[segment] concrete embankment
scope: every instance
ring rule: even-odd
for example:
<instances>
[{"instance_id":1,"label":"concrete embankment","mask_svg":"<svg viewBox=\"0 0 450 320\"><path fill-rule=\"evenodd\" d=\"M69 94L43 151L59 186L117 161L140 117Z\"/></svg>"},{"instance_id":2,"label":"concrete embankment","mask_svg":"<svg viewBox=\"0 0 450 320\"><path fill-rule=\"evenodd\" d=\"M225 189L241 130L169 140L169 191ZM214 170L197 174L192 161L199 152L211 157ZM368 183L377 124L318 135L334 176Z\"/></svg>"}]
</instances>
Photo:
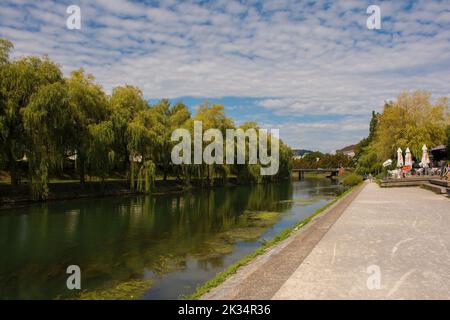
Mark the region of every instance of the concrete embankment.
<instances>
[{"instance_id":1,"label":"concrete embankment","mask_svg":"<svg viewBox=\"0 0 450 320\"><path fill-rule=\"evenodd\" d=\"M446 197L417 187L409 188L380 188L376 183L366 183L363 187L340 201L319 216L305 228L298 231L289 238L239 270L222 284L203 296L204 299L450 299L450 200Z\"/></svg>"}]
</instances>

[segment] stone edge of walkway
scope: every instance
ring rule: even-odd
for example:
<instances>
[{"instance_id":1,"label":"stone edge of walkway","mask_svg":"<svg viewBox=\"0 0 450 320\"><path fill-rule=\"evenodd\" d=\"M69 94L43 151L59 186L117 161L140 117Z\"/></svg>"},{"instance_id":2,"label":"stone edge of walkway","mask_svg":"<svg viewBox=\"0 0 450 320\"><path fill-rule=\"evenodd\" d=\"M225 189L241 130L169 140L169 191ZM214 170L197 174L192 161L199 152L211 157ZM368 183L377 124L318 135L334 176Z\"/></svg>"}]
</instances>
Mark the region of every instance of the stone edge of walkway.
<instances>
[{"instance_id":1,"label":"stone edge of walkway","mask_svg":"<svg viewBox=\"0 0 450 320\"><path fill-rule=\"evenodd\" d=\"M203 295L200 299L205 300L264 300L271 299L272 297L309 254L316 245L334 224L345 210L348 207L367 184L363 183L354 190L334 203L328 208L316 216L307 224L301 228L293 232L288 238L270 248L264 253L258 256L247 264L240 267L237 271L218 286Z\"/></svg>"}]
</instances>

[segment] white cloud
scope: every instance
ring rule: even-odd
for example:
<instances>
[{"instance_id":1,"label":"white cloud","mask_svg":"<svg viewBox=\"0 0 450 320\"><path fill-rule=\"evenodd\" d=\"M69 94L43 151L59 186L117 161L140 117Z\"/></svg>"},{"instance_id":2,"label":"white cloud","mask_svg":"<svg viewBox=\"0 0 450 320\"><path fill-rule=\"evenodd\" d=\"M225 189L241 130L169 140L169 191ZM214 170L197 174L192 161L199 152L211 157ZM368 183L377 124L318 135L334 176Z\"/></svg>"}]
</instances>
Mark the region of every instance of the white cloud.
<instances>
[{"instance_id":1,"label":"white cloud","mask_svg":"<svg viewBox=\"0 0 450 320\"><path fill-rule=\"evenodd\" d=\"M134 1L78 1L82 11L82 31L65 29L66 6L73 3L50 1L41 2L4 0L0 5L0 37L10 38L15 44L16 56L47 53L62 66L65 73L82 66L95 75L108 92L116 85L127 83L140 86L147 98L190 96L220 97L227 96L261 97L262 112L272 112L278 115L369 115L371 110L381 108L385 100L392 99L401 91L407 89L429 89L436 95L448 95L450 78L450 1L418 1L407 11L402 1L384 1L380 4L383 19L381 32L365 29L366 11L369 1L316 2L283 0L264 1L261 9L256 0L247 1L219 0L201 5L198 1L161 1L161 7L150 7ZM342 134L342 141L355 142L359 136L351 129ZM327 146L315 128L304 128L317 135L317 144Z\"/></svg>"},{"instance_id":2,"label":"white cloud","mask_svg":"<svg viewBox=\"0 0 450 320\"><path fill-rule=\"evenodd\" d=\"M360 139L367 135L368 121L368 117L348 117L337 120L318 121L305 123L296 123L290 122L280 125L276 123L264 123L262 127L269 128L280 128L280 135L286 143L294 148L301 148L313 150L320 150L323 152L332 152L345 146L356 142Z\"/></svg>"}]
</instances>

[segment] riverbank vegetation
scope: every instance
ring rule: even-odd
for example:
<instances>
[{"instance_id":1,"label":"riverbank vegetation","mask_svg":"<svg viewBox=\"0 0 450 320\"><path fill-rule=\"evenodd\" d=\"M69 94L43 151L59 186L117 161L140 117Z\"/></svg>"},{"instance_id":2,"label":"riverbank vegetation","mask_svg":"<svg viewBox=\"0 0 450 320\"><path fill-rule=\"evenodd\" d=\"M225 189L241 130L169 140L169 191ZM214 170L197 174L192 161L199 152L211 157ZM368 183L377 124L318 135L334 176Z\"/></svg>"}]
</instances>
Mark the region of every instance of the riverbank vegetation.
<instances>
[{"instance_id":1,"label":"riverbank vegetation","mask_svg":"<svg viewBox=\"0 0 450 320\"><path fill-rule=\"evenodd\" d=\"M355 186L359 184L363 181L363 178L359 175L355 173L351 173L346 175L345 175L342 180L343 185L348 187Z\"/></svg>"},{"instance_id":2,"label":"riverbank vegetation","mask_svg":"<svg viewBox=\"0 0 450 320\"><path fill-rule=\"evenodd\" d=\"M48 183L51 178L64 179L78 179L81 185L86 184L86 178L103 181L114 176L128 180L130 190L148 193L154 186L156 176L161 176L164 181L170 176L189 186L191 179L199 179L206 185L211 185L217 176L225 180L231 176L238 177L239 183L257 183L290 177L292 153L289 147L280 141L279 172L273 176L260 176L260 164L242 164L238 165L218 164L172 165L171 160L171 151L174 144L170 139L174 128L186 128L193 134L193 121L202 121L204 130L211 128L219 129L224 134L226 129L241 128L245 129L253 128L258 129L258 123L249 122L239 126L225 114L223 106L218 104L211 105L206 102L192 115L187 106L181 102L172 103L166 98L151 106L139 88L128 85L115 87L109 96L96 81L94 76L81 69L73 71L69 77L64 76L59 66L48 57L29 56L11 60L12 43L0 38L0 169L8 173L11 185L16 186L23 182L28 185L33 199L46 200L49 193Z\"/></svg>"},{"instance_id":3,"label":"riverbank vegetation","mask_svg":"<svg viewBox=\"0 0 450 320\"><path fill-rule=\"evenodd\" d=\"M323 153L319 151L313 151L315 152L306 153L303 157L299 158L295 158L293 161L293 167L296 168L308 169L327 168L347 168L352 166L352 159L348 156L343 153L329 154L331 153Z\"/></svg>"},{"instance_id":4,"label":"riverbank vegetation","mask_svg":"<svg viewBox=\"0 0 450 320\"><path fill-rule=\"evenodd\" d=\"M421 162L422 148L424 144L429 148L445 144L450 140L450 116L449 101L447 97L443 97L433 100L430 92L424 91L402 92L396 100L385 103L382 113L373 112L370 124L370 131L368 137L360 141L357 146L355 158L356 172L360 174L380 174L382 170L382 163L388 159L396 159L396 152L399 147L405 150L408 146L416 162Z\"/></svg>"}]
</instances>

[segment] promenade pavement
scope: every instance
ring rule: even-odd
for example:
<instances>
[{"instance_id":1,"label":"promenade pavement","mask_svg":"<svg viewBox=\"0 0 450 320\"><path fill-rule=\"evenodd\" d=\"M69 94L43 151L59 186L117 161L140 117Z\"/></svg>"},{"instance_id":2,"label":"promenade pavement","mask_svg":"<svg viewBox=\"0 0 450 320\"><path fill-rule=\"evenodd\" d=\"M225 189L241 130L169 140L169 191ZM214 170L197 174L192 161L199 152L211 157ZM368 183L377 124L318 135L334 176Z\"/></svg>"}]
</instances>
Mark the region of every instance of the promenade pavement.
<instances>
[{"instance_id":1,"label":"promenade pavement","mask_svg":"<svg viewBox=\"0 0 450 320\"><path fill-rule=\"evenodd\" d=\"M377 184L366 182L363 186L335 204L304 227L293 233L290 237L239 269L223 283L204 295L202 299L450 299L450 198L417 187L407 188L380 188Z\"/></svg>"},{"instance_id":2,"label":"promenade pavement","mask_svg":"<svg viewBox=\"0 0 450 320\"><path fill-rule=\"evenodd\" d=\"M418 188L380 188L376 183L369 183L347 208L333 226L275 294L272 299L450 299L450 200L444 196L435 194L429 191Z\"/></svg>"}]
</instances>

